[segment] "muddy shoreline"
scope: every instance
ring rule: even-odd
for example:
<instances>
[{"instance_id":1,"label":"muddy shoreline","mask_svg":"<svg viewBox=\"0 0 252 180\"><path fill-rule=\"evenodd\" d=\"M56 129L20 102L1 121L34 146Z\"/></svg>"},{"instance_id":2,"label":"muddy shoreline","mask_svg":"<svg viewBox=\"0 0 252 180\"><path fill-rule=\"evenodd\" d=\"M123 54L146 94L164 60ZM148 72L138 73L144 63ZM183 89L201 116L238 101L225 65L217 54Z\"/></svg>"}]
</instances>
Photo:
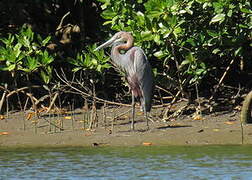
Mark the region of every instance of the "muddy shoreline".
<instances>
[{"instance_id":1,"label":"muddy shoreline","mask_svg":"<svg viewBox=\"0 0 252 180\"><path fill-rule=\"evenodd\" d=\"M137 112L136 124L135 125L136 129L134 132L130 131L130 115L124 115L115 121L113 130L111 122L108 115L105 129L102 119L102 114L98 115L98 127L90 130L91 129L84 128L84 123L83 118L85 118L84 114L80 111L73 116L67 115L60 117L52 117L46 120L42 118L38 119L34 117L27 119L27 115L21 112L11 113L9 117L4 119L0 120L0 147L54 147L77 146L159 146L182 145L231 145L252 144L252 125L243 125L243 134L240 122L240 112L221 113L213 115L203 115L201 119L196 119L189 115L184 115L171 121L166 122L156 119L152 122L150 122L150 130L146 130L146 124L142 115L141 112ZM49 121L57 123L60 118L64 125L64 131L52 126L49 127ZM126 108L116 109L116 115L128 109ZM158 114L157 110L153 110L152 114ZM111 109L108 111L115 113L115 110ZM37 126L33 125L37 122Z\"/></svg>"}]
</instances>

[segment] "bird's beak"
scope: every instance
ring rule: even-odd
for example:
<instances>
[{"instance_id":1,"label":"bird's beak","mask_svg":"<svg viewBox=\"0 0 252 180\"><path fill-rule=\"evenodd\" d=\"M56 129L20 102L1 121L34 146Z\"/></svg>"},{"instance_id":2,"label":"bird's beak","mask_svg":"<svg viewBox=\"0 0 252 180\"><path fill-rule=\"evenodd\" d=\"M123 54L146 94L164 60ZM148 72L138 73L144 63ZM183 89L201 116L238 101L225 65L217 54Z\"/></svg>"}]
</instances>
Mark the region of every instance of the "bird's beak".
<instances>
[{"instance_id":1,"label":"bird's beak","mask_svg":"<svg viewBox=\"0 0 252 180\"><path fill-rule=\"evenodd\" d=\"M108 47L114 43L117 38L115 37L117 36L113 36L111 39L99 46L93 51L95 51L99 50L103 48Z\"/></svg>"}]
</instances>

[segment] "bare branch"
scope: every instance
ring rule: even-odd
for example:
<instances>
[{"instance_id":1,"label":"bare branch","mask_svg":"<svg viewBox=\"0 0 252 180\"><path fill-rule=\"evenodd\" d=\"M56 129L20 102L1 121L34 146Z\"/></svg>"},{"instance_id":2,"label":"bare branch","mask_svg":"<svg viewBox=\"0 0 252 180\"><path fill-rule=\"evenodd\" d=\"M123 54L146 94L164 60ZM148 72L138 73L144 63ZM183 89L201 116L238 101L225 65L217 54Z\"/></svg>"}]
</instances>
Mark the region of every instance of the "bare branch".
<instances>
[{"instance_id":1,"label":"bare branch","mask_svg":"<svg viewBox=\"0 0 252 180\"><path fill-rule=\"evenodd\" d=\"M106 100L96 97L93 96L93 95L86 93L81 90L77 88L72 85L72 82L69 82L66 77L64 73L65 72L61 72L63 73L63 76L60 76L56 70L55 72L56 74L59 79L68 86L80 94L85 97L90 97L98 101L99 102L103 102L104 104L104 102L108 104L112 104L122 106L132 107L131 106L130 104L126 104L115 102L110 101Z\"/></svg>"}]
</instances>

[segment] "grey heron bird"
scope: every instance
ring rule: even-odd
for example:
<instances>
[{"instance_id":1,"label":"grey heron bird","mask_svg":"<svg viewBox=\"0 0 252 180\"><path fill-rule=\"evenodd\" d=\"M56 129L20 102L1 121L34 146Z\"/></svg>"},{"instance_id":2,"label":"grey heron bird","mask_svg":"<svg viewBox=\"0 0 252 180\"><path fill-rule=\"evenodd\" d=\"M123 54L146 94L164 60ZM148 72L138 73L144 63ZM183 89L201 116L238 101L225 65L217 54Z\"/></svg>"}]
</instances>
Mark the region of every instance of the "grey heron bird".
<instances>
[{"instance_id":1,"label":"grey heron bird","mask_svg":"<svg viewBox=\"0 0 252 180\"><path fill-rule=\"evenodd\" d=\"M148 113L151 109L152 96L153 84L153 75L151 67L149 62L143 50L139 47L133 46L134 40L132 35L128 32L121 31L116 33L112 38L95 49L96 50L107 47L112 46L111 54L111 58L114 63L121 69L125 72L127 81L129 85L131 91L132 97L132 114L131 129L134 130L135 112L135 98L139 99L141 105L141 109L143 110L147 125L148 130L149 129L148 120ZM121 53L121 50L124 50L125 53Z\"/></svg>"}]
</instances>

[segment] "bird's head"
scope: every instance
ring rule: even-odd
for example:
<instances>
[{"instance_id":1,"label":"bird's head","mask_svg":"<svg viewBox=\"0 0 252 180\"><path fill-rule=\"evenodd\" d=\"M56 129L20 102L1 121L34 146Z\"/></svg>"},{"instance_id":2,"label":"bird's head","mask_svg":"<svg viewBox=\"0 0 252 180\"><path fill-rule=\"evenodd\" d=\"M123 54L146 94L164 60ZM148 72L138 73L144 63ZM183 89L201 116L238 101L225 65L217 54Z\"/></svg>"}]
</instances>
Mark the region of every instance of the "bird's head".
<instances>
[{"instance_id":1,"label":"bird's head","mask_svg":"<svg viewBox=\"0 0 252 180\"><path fill-rule=\"evenodd\" d=\"M97 50L111 46L115 44L121 44L126 42L130 39L131 39L133 44L133 38L131 34L131 33L123 31L119 31L121 32L117 32L114 36L104 43L96 48L95 51L97 51Z\"/></svg>"}]
</instances>

